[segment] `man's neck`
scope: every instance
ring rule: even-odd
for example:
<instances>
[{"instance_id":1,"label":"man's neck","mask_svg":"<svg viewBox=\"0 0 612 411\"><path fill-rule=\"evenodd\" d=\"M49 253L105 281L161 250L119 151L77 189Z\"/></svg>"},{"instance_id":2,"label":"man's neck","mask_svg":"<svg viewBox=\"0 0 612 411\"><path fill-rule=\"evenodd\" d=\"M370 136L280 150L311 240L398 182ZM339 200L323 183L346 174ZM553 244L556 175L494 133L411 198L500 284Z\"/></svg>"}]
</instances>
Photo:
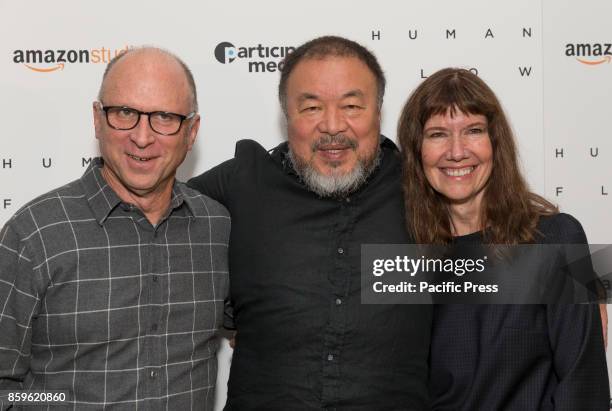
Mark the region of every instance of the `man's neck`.
<instances>
[{"instance_id":1,"label":"man's neck","mask_svg":"<svg viewBox=\"0 0 612 411\"><path fill-rule=\"evenodd\" d=\"M131 190L122 183L113 172L108 169L107 167L103 166L101 172L104 179L122 201L135 206L142 212L150 223L155 226L159 223L164 216L170 206L172 193L173 180L167 182L154 190L141 193Z\"/></svg>"}]
</instances>

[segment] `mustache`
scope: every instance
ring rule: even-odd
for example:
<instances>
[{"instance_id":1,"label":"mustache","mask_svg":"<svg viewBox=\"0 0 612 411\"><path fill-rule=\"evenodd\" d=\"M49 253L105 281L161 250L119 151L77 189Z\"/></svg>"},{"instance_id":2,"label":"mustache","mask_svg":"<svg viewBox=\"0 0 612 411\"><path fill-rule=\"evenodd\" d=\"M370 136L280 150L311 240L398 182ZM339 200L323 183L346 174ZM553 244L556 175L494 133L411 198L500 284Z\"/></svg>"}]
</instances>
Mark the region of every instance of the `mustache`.
<instances>
[{"instance_id":1,"label":"mustache","mask_svg":"<svg viewBox=\"0 0 612 411\"><path fill-rule=\"evenodd\" d=\"M321 136L315 141L311 145L312 152L319 150L327 146L337 146L342 149L349 148L354 150L359 146L356 140L350 138L343 134L339 134L333 135L326 134Z\"/></svg>"}]
</instances>

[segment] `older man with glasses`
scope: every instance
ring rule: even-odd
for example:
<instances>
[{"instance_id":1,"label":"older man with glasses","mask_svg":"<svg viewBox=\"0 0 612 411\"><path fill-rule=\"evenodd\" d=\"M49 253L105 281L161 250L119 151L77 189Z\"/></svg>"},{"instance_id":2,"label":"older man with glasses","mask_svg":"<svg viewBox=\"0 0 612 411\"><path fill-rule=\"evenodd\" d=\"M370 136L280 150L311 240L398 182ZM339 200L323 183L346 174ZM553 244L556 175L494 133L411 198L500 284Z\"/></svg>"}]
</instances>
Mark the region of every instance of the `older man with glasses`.
<instances>
[{"instance_id":1,"label":"older man with glasses","mask_svg":"<svg viewBox=\"0 0 612 411\"><path fill-rule=\"evenodd\" d=\"M101 154L78 180L43 195L22 207L0 232L0 384L2 409L23 403L71 409L212 409L216 376L216 332L221 323L228 282L227 255L230 221L226 208L175 180L176 171L195 141L200 122L194 80L187 66L175 56L157 48L138 48L114 58L105 71L98 99L93 105L95 130Z\"/></svg>"}]
</instances>

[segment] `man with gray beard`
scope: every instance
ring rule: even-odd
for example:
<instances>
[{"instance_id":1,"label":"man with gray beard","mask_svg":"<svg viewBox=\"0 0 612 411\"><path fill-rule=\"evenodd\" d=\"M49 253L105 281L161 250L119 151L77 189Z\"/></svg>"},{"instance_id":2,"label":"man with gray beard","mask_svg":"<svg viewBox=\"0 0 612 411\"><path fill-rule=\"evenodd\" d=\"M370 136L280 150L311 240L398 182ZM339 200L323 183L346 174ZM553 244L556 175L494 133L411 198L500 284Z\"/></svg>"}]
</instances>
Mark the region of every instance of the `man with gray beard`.
<instances>
[{"instance_id":1,"label":"man with gray beard","mask_svg":"<svg viewBox=\"0 0 612 411\"><path fill-rule=\"evenodd\" d=\"M190 185L224 204L233 216L230 242L230 281L231 307L228 326L238 330L231 369L226 410L348 409L353 410L423 410L428 408L427 381L431 307L424 305L361 305L360 272L361 245L368 243L407 243L411 238L405 230L399 153L393 142L380 135L380 116L385 86L384 75L375 57L361 45L343 38L327 36L307 42L285 58L279 85L279 99L287 121L287 141L269 152L255 141L238 141L234 158L189 181Z\"/></svg>"},{"instance_id":2,"label":"man with gray beard","mask_svg":"<svg viewBox=\"0 0 612 411\"><path fill-rule=\"evenodd\" d=\"M321 173L307 161L296 156L291 148L291 144L289 144L288 157L295 171L299 175L306 186L321 197L335 197L340 198L349 194L359 188L365 181L374 168L379 165L380 157L380 150L378 149L374 157L363 160L359 159L348 173L335 172L335 170L328 174ZM312 152L315 153L327 146L336 146L342 149L350 149L355 151L358 146L355 141L342 134L333 135L325 134L312 144ZM333 168L338 167L342 163L338 161L329 161L328 165Z\"/></svg>"}]
</instances>

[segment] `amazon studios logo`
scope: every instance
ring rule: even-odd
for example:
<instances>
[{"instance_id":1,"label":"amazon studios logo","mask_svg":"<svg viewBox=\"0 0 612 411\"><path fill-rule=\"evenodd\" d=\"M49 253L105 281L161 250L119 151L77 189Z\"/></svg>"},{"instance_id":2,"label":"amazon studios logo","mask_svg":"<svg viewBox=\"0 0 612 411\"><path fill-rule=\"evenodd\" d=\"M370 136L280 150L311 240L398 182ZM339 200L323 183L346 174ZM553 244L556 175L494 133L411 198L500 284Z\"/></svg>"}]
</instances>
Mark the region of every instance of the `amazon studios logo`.
<instances>
[{"instance_id":1,"label":"amazon studios logo","mask_svg":"<svg viewBox=\"0 0 612 411\"><path fill-rule=\"evenodd\" d=\"M593 66L599 65L604 63L609 64L612 59L612 43L568 43L565 47L565 55L568 57L574 57L579 62L586 65Z\"/></svg>"},{"instance_id":2,"label":"amazon studios logo","mask_svg":"<svg viewBox=\"0 0 612 411\"><path fill-rule=\"evenodd\" d=\"M13 62L17 64L21 64L28 69L35 72L46 73L63 70L66 64L97 64L101 63L106 64L110 62L112 58L127 51L130 47L127 45L122 48L115 48L103 47L91 49L32 49L22 50L18 49L13 51Z\"/></svg>"},{"instance_id":3,"label":"amazon studios logo","mask_svg":"<svg viewBox=\"0 0 612 411\"><path fill-rule=\"evenodd\" d=\"M265 46L260 43L256 46L238 47L229 42L221 42L215 48L214 53L216 60L223 64L228 64L233 62L237 59L242 60L248 60L248 72L275 72L282 69L282 59L296 48L292 46Z\"/></svg>"}]
</instances>

